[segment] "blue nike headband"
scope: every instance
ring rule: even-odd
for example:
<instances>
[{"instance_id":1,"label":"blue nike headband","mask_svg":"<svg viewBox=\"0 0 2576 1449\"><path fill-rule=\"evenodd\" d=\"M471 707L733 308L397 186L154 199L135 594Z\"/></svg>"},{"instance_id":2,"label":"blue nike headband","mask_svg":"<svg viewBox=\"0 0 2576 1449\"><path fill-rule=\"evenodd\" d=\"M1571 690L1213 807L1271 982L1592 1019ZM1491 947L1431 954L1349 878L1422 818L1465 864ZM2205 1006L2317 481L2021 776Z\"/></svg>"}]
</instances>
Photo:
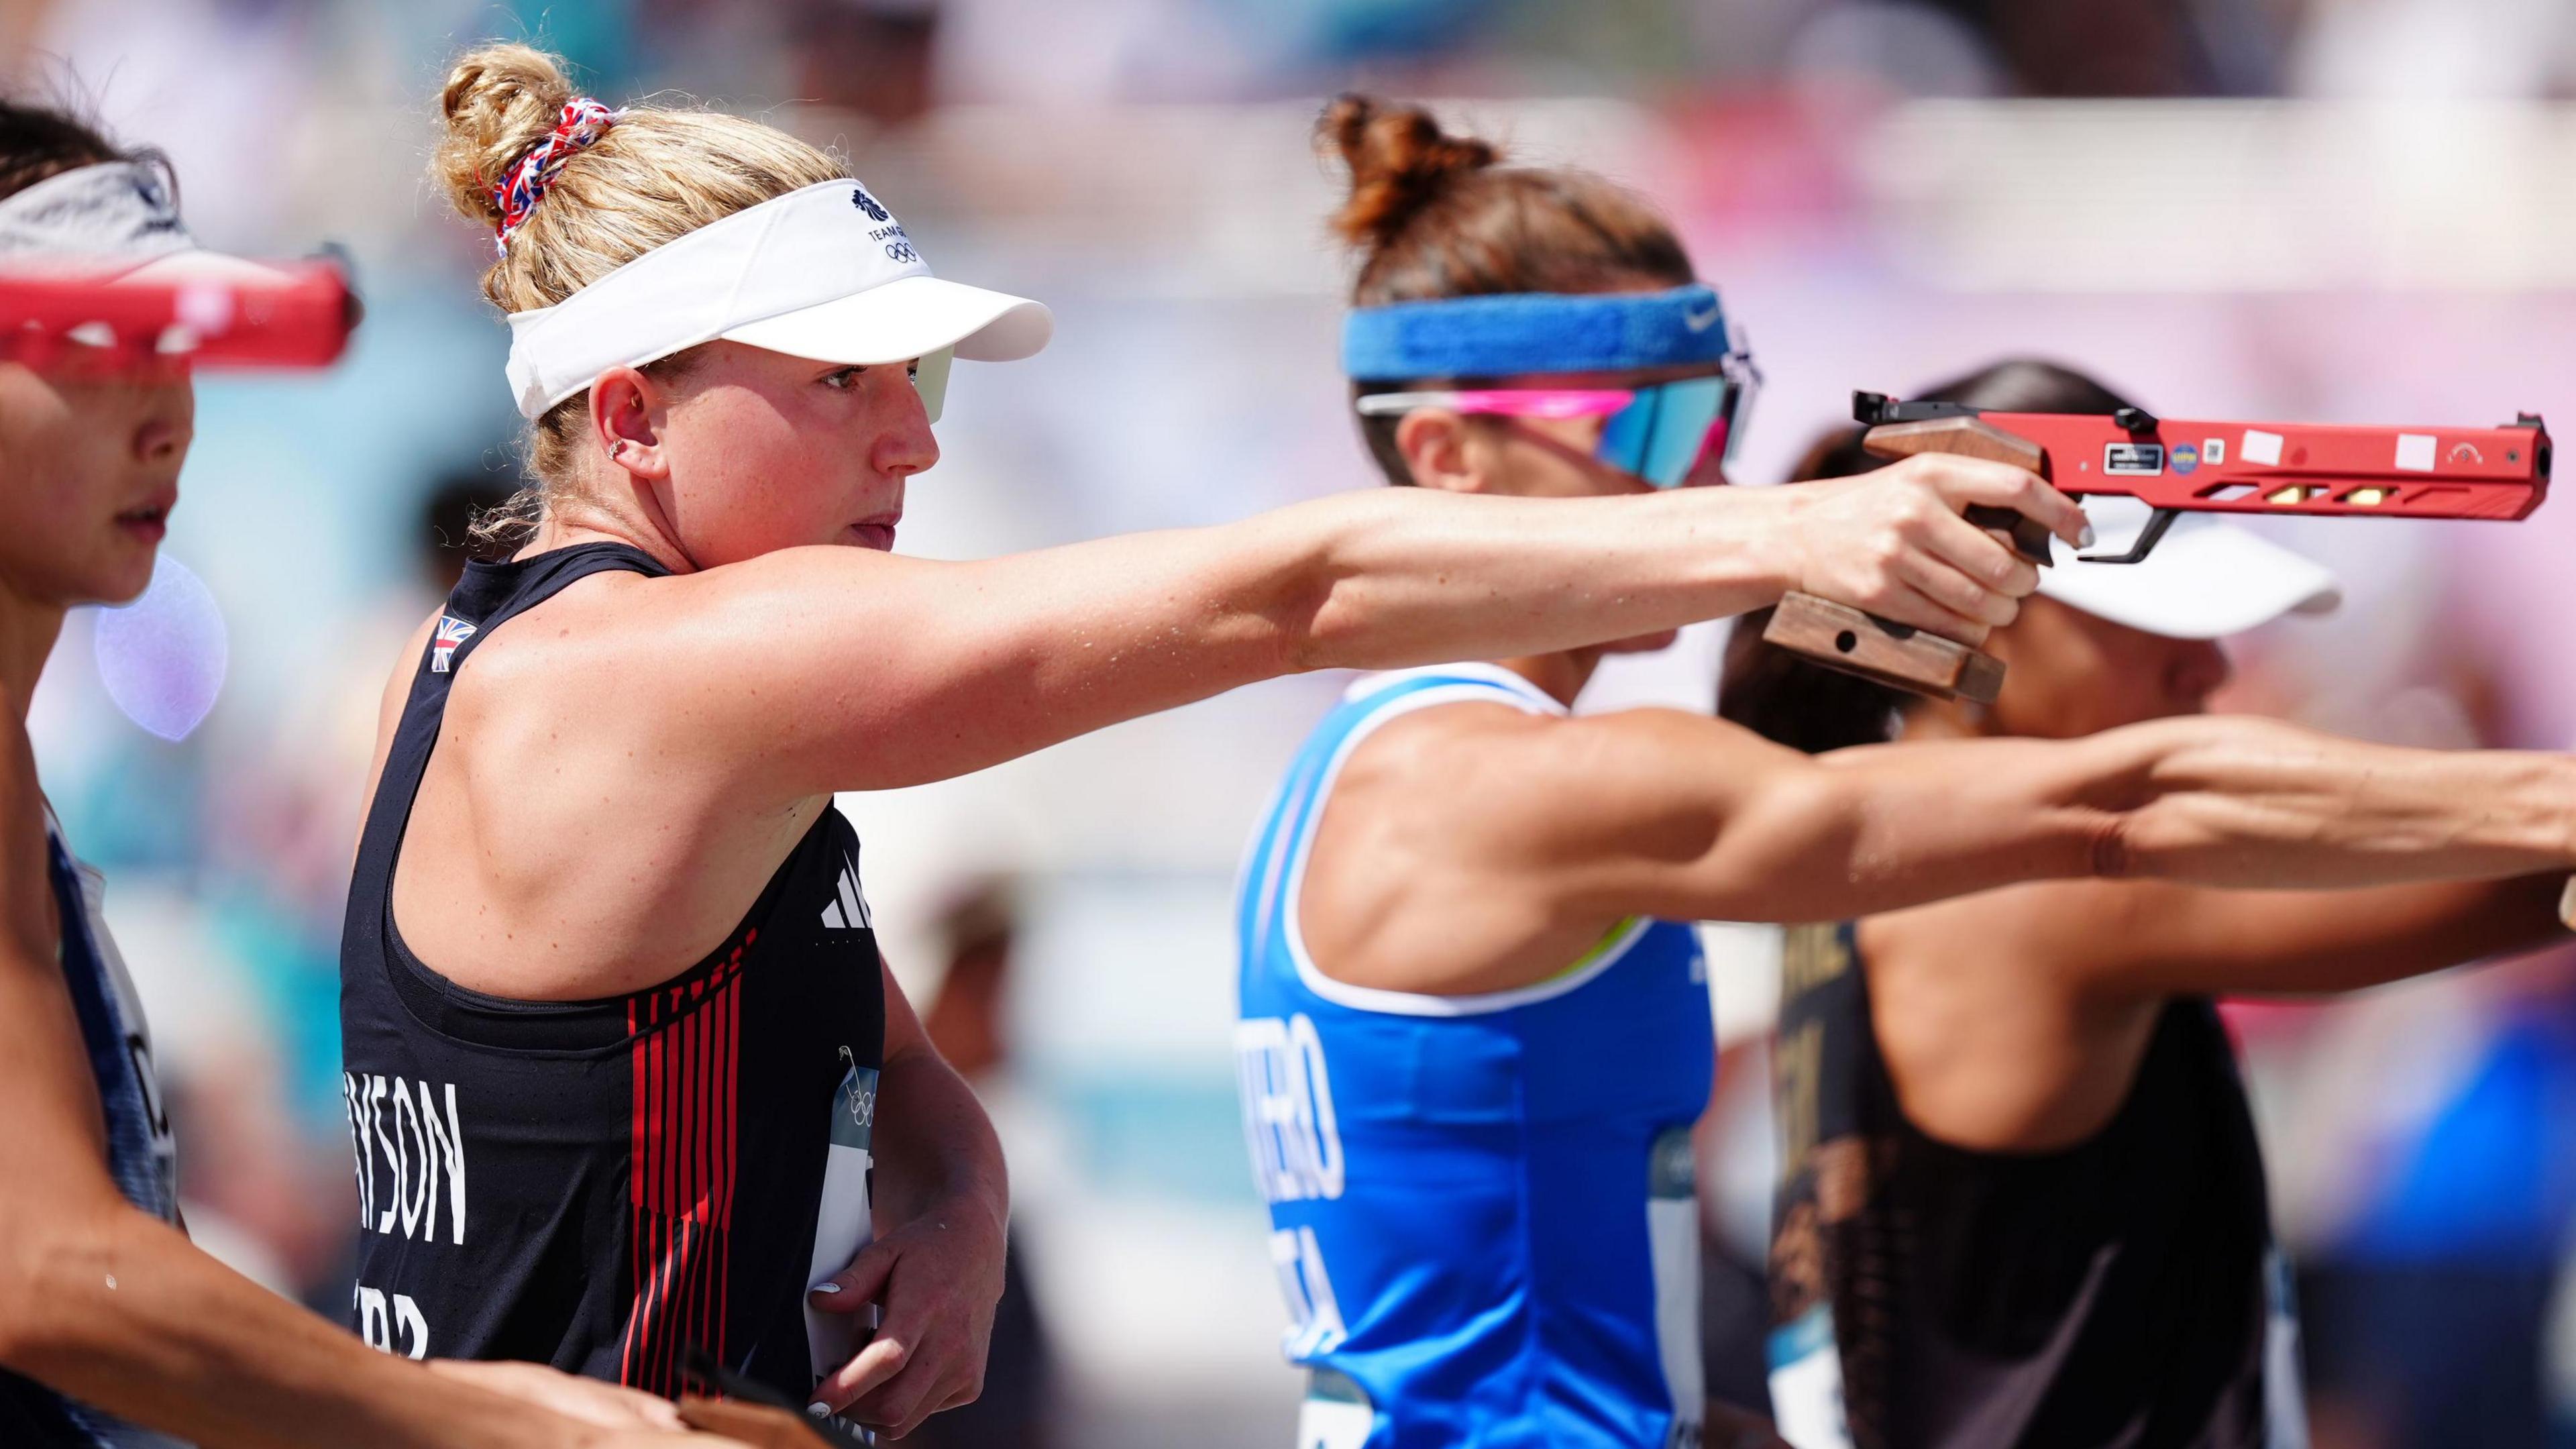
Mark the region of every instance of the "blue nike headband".
<instances>
[{"instance_id":1,"label":"blue nike headband","mask_svg":"<svg viewBox=\"0 0 2576 1449\"><path fill-rule=\"evenodd\" d=\"M1501 378L1548 373L1615 371L1722 362L1733 348L1716 289L1696 282L1662 292L1585 294L1527 293L1469 296L1353 309L1344 320L1343 365L1350 380L1364 383L1448 378Z\"/></svg>"}]
</instances>

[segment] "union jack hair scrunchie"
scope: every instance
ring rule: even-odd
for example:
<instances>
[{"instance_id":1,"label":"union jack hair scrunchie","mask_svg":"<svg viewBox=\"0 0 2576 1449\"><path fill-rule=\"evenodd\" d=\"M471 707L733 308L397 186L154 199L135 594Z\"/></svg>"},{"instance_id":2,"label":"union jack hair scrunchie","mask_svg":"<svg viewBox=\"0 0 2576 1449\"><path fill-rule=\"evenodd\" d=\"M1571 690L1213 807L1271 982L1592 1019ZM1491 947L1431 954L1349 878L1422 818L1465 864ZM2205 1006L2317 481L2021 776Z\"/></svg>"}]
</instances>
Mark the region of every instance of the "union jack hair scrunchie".
<instances>
[{"instance_id":1,"label":"union jack hair scrunchie","mask_svg":"<svg viewBox=\"0 0 2576 1449\"><path fill-rule=\"evenodd\" d=\"M496 229L496 254L506 255L511 238L523 226L569 157L596 142L622 114L591 97L578 97L565 103L556 126L488 188L500 216Z\"/></svg>"}]
</instances>

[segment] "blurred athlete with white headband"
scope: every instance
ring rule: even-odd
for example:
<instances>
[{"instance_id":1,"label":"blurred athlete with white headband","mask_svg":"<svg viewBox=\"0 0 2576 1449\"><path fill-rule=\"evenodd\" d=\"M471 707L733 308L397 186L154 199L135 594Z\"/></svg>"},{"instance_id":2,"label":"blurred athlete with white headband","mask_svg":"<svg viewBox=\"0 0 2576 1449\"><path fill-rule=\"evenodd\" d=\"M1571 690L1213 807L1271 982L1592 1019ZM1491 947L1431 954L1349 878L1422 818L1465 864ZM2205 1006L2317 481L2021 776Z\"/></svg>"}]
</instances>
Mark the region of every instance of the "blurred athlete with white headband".
<instances>
[{"instance_id":1,"label":"blurred athlete with white headband","mask_svg":"<svg viewBox=\"0 0 2576 1449\"><path fill-rule=\"evenodd\" d=\"M2271 1232L2263 1158L2230 1036L2211 1001L2216 994L2346 991L2557 940L2563 871L2512 879L2327 892L2220 891L2162 882L2056 881L1792 931L1784 974L1778 1102L1785 1160L1773 1256L1772 1403L1782 1429L1801 1449L2074 1449L2155 1443L2214 1449L2294 1449L2305 1442L2295 1307ZM2340 587L2322 566L2214 515L2191 515L2140 565L2060 564L1993 648L2013 680L1991 707L1932 703L1832 672L1763 642L1757 618L1732 636L1720 711L1776 741L1811 752L1902 739L2071 738L2143 720L2198 714L2230 673L2222 639L2291 613L2332 609ZM2062 367L2010 362L1920 395L2005 412L2115 412L2129 401ZM1852 429L1813 450L1801 476L1832 478L1872 466ZM2126 498L2095 507L2107 552L2131 543L2148 510Z\"/></svg>"},{"instance_id":2,"label":"blurred athlete with white headband","mask_svg":"<svg viewBox=\"0 0 2576 1449\"><path fill-rule=\"evenodd\" d=\"M477 563L399 662L384 698L379 766L343 935L345 1081L362 1193L360 1326L398 1352L527 1358L668 1393L710 1360L827 1413L903 1431L976 1391L1001 1268L1005 1175L990 1127L878 962L857 841L830 796L955 776L1115 722L1291 670L1567 648L1745 610L1799 587L1971 638L2007 618L2036 571L1959 515L1972 502L2016 507L2073 541L2084 527L2068 501L2022 471L1949 459L1798 497L1699 493L1552 503L1373 492L1324 500L1226 527L1123 538L978 563L927 562L889 553L911 478L938 460L931 427L951 359L1012 360L1039 350L1051 323L1037 303L934 278L888 207L831 158L766 125L704 111L609 108L573 93L549 57L499 45L466 55L445 85L439 173L459 207L498 237L485 292L511 315L510 384L532 429L533 492L509 563Z\"/></svg>"},{"instance_id":3,"label":"blurred athlete with white headband","mask_svg":"<svg viewBox=\"0 0 2576 1449\"><path fill-rule=\"evenodd\" d=\"M197 1251L179 1221L174 1144L146 1025L101 912L105 881L75 858L39 789L25 723L29 702L70 606L131 601L149 581L193 431L193 387L186 359L94 334L85 322L40 366L0 361L0 885L0 1309L0 1443L15 1449L172 1449L188 1439L206 1446L542 1446L589 1449L718 1442L680 1436L669 1404L530 1365L414 1364L383 1354ZM285 280L277 271L196 248L179 216L171 174L159 153L121 150L84 122L44 106L0 102L0 273L97 283L104 292L200 285L214 302Z\"/></svg>"},{"instance_id":4,"label":"blurred athlete with white headband","mask_svg":"<svg viewBox=\"0 0 2576 1449\"><path fill-rule=\"evenodd\" d=\"M1311 1374L1301 1449L1420 1449L1457 1444L1642 1449L1773 1441L1758 1420L1703 1404L1690 1129L1708 1100L1713 1042L1695 919L1813 921L1919 903L2017 881L2131 873L2210 885L2334 884L2568 868L2576 762L2562 757L2388 751L2254 720L2160 721L2073 741L1966 739L1805 756L1724 721L1651 708L1569 717L1604 649L1594 645L1377 674L1357 682L1293 762L1240 878L1238 1063L1246 1129L1292 1321L1286 1351ZM1486 142L1445 133L1426 112L1345 96L1318 127L1352 177L1337 225L1361 256L1343 354L1361 431L1398 491L1514 495L1568 512L1606 496L1726 495L1720 463L1740 427L1749 362L1667 224L1640 200L1579 169L1505 166ZM1743 493L1795 496L1851 479Z\"/></svg>"}]
</instances>

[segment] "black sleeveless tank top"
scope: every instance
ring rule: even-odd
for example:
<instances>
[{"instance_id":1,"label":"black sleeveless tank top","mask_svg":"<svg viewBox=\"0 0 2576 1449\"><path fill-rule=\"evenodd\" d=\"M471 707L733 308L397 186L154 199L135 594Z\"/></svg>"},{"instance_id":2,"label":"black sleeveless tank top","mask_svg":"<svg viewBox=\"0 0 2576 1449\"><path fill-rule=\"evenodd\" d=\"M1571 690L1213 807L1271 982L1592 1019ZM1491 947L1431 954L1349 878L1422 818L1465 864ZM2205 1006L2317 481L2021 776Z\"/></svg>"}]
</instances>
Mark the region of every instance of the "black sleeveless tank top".
<instances>
[{"instance_id":1,"label":"black sleeveless tank top","mask_svg":"<svg viewBox=\"0 0 2576 1449\"><path fill-rule=\"evenodd\" d=\"M1866 974L1849 925L1791 928L1784 963L1776 1089L1783 1168L1771 1260L1773 1402L1784 1432L1803 1445L1844 1443L1858 1449L2279 1449L2305 1444L2286 1276L2272 1247L2264 1169L2232 1045L2210 1000L2179 998L2164 1007L2125 1101L2096 1136L2062 1151L2010 1155L1966 1150L1929 1138L1902 1113L1874 1029Z\"/></svg>"},{"instance_id":2,"label":"black sleeveless tank top","mask_svg":"<svg viewBox=\"0 0 2576 1449\"><path fill-rule=\"evenodd\" d=\"M845 817L827 806L720 946L686 971L632 996L569 1003L514 1001L459 988L409 952L392 921L391 886L407 820L438 736L449 689L479 643L567 585L604 570L666 575L651 557L621 544L584 544L501 564L469 564L421 659L361 839L342 944L344 1094L355 1148L361 1229L352 1319L371 1344L410 1356L528 1359L667 1395L682 1386L681 1362L693 1346L786 1395L804 1395L864 1337L853 1316L811 1314L803 1304L808 1286L843 1266L868 1235L870 1140L885 1021L880 959L858 876L859 844Z\"/></svg>"}]
</instances>

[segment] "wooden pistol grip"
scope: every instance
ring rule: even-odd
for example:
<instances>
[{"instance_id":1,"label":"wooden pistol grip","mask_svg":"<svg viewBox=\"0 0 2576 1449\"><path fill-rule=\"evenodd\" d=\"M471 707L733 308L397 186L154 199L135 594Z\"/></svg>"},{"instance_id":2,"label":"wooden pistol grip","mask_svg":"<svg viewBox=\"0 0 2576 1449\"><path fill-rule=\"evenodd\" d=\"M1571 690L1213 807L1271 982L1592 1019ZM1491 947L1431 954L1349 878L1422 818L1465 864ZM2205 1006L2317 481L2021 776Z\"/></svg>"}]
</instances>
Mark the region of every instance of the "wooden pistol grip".
<instances>
[{"instance_id":1,"label":"wooden pistol grip","mask_svg":"<svg viewBox=\"0 0 2576 1449\"><path fill-rule=\"evenodd\" d=\"M1940 699L1990 703L1998 696L2006 669L1990 655L1939 635L1884 621L1859 609L1793 590L1783 595L1763 636L1766 641L1830 667L1887 685Z\"/></svg>"},{"instance_id":2,"label":"wooden pistol grip","mask_svg":"<svg viewBox=\"0 0 2576 1449\"><path fill-rule=\"evenodd\" d=\"M2039 445L1970 415L1882 425L1871 428L1862 438L1863 448L1875 455L1891 459L1936 452L1979 458L2009 464L2036 474L2044 473L2045 451ZM2043 567L2051 561L2050 534L2044 525L2014 510L1978 505L1965 510L1970 523L2007 533L2018 552Z\"/></svg>"},{"instance_id":3,"label":"wooden pistol grip","mask_svg":"<svg viewBox=\"0 0 2576 1449\"><path fill-rule=\"evenodd\" d=\"M685 1396L677 1401L679 1416L692 1430L718 1435L754 1449L834 1449L834 1442L822 1436L813 1426L789 1411L744 1401Z\"/></svg>"},{"instance_id":4,"label":"wooden pistol grip","mask_svg":"<svg viewBox=\"0 0 2576 1449\"><path fill-rule=\"evenodd\" d=\"M1981 417L1957 416L1878 425L1868 430L1862 441L1866 450L1881 457L1898 458L1931 451L1988 459L2039 472L2046 457L2042 447L1993 425Z\"/></svg>"},{"instance_id":5,"label":"wooden pistol grip","mask_svg":"<svg viewBox=\"0 0 2576 1449\"><path fill-rule=\"evenodd\" d=\"M1764 633L1765 640L1827 666L1894 687L1938 698L1990 703L1998 696L2006 670L1999 660L1955 640L1876 618L1859 609L1792 591L1784 595ZM1937 452L1980 458L2042 474L2047 455L2039 445L1974 416L1954 416L1871 427L1862 440L1865 450L1887 459ZM1968 522L2008 535L2017 551L2040 566L2051 562L2051 535L2044 525L2015 510L1977 505L1964 510Z\"/></svg>"}]
</instances>

